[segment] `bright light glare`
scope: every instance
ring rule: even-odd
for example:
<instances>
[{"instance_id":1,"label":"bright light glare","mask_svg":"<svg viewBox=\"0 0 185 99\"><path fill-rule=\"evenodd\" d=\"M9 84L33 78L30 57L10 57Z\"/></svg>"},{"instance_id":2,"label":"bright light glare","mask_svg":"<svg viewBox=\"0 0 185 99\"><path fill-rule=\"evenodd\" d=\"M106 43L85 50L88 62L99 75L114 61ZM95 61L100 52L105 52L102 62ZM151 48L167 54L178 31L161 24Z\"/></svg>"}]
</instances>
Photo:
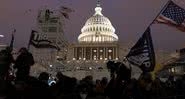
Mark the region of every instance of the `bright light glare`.
<instances>
[{"instance_id":1,"label":"bright light glare","mask_svg":"<svg viewBox=\"0 0 185 99\"><path fill-rule=\"evenodd\" d=\"M4 35L0 35L0 37L4 37Z\"/></svg>"}]
</instances>

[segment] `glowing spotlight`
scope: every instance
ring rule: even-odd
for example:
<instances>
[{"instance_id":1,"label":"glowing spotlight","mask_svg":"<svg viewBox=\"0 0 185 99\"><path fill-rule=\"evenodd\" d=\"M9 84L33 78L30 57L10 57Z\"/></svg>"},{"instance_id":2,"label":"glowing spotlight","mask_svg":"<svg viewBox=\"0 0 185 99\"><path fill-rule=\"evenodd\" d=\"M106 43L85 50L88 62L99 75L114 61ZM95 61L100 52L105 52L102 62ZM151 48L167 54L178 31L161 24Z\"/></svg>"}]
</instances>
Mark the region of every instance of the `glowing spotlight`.
<instances>
[{"instance_id":1,"label":"glowing spotlight","mask_svg":"<svg viewBox=\"0 0 185 99\"><path fill-rule=\"evenodd\" d=\"M81 68L80 67L76 67L77 70Z\"/></svg>"},{"instance_id":2,"label":"glowing spotlight","mask_svg":"<svg viewBox=\"0 0 185 99\"><path fill-rule=\"evenodd\" d=\"M2 37L3 39L4 35L0 35L0 37Z\"/></svg>"}]
</instances>

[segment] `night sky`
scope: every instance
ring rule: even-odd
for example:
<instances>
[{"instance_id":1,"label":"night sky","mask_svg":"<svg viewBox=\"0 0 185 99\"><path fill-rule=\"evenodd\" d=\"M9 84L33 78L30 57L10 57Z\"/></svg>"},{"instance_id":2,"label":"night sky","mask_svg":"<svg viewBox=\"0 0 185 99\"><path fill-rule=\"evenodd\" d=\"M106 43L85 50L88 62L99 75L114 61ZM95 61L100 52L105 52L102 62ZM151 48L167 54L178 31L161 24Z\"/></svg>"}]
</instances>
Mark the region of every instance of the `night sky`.
<instances>
[{"instance_id":1,"label":"night sky","mask_svg":"<svg viewBox=\"0 0 185 99\"><path fill-rule=\"evenodd\" d=\"M30 34L31 29L35 27L36 18L38 13L38 9L42 8L45 5L53 9L58 7L62 5L67 6L75 10L76 11L70 14L70 20L66 20L65 27L65 34L70 42L77 42L77 38L83 25L84 25L87 19L94 14L94 9L96 6L96 0L1 0L0 3L0 34L6 35L4 39L0 41L6 43L10 42L11 34L11 30L12 32L15 27L17 31L15 35L15 47L18 48L23 46L27 46ZM120 41L124 44L134 44L139 38L143 33L147 27L153 20L163 7L167 0L101 0L101 4L103 11L104 16L108 17L112 23L116 30L116 33L119 37ZM154 46L157 50L174 51L183 47L185 47L185 33L181 32L174 28L164 25L156 24L151 27L152 32L151 32L154 44ZM180 6L185 8L185 3L181 2Z\"/></svg>"}]
</instances>

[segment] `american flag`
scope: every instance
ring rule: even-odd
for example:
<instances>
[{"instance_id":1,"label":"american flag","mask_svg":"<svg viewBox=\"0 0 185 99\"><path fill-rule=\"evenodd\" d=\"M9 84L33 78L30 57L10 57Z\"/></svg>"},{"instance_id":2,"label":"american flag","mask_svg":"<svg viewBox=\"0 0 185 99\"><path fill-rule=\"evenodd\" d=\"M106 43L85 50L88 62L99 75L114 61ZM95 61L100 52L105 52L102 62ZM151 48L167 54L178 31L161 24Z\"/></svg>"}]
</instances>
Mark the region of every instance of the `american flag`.
<instances>
[{"instance_id":1,"label":"american flag","mask_svg":"<svg viewBox=\"0 0 185 99\"><path fill-rule=\"evenodd\" d=\"M158 23L164 24L175 27L179 30L183 32L185 32L185 9L182 8L176 4L172 1L170 1L166 8L164 10L156 20L157 24Z\"/></svg>"}]
</instances>

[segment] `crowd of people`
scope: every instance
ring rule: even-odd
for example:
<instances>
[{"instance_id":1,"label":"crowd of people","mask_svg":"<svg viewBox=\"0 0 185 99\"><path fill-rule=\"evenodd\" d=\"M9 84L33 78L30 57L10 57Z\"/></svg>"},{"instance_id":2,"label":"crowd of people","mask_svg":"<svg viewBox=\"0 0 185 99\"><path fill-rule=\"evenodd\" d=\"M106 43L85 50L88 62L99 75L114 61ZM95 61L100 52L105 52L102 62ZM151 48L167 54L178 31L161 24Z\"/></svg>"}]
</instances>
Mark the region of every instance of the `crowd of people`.
<instances>
[{"instance_id":1,"label":"crowd of people","mask_svg":"<svg viewBox=\"0 0 185 99\"><path fill-rule=\"evenodd\" d=\"M12 56L10 47L4 50L0 51L0 99L185 99L185 75L175 80L173 76L170 76L166 82L162 82L159 78L152 80L150 73L143 73L139 79L135 79L131 78L131 69L127 68L123 63L119 62L115 63L111 61L107 62L107 68L110 69L110 74L111 78L109 81L105 76L101 79L94 80L92 76L87 76L81 80L77 80L76 78L63 75L62 72L58 72L55 78L54 78L50 84L49 82L51 79L50 75L46 72L42 72L38 77L33 77L29 75L30 67L34 64L34 60L32 54L25 48L20 49L18 57L15 60ZM13 62L13 67L16 71L16 75L15 77L9 73L10 67Z\"/></svg>"}]
</instances>

